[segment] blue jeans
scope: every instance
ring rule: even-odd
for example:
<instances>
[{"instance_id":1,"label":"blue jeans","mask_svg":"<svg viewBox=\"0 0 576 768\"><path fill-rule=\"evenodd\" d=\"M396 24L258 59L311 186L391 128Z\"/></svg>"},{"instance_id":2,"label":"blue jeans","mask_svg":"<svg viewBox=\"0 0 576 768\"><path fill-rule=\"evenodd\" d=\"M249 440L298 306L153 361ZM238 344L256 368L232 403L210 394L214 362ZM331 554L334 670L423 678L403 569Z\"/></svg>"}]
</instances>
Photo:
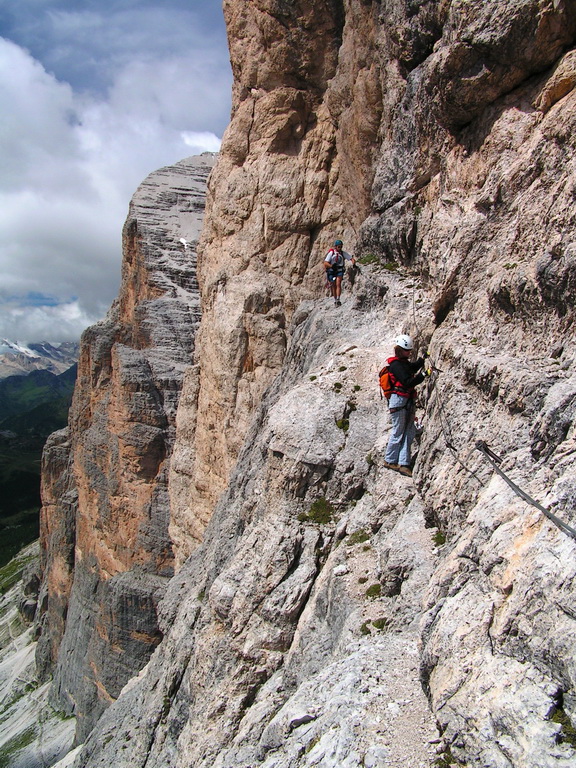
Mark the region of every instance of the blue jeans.
<instances>
[{"instance_id":1,"label":"blue jeans","mask_svg":"<svg viewBox=\"0 0 576 768\"><path fill-rule=\"evenodd\" d=\"M393 411L396 407L401 409L390 413L392 429L385 456L385 462L392 464L398 464L402 466L409 466L411 462L411 445L416 433L414 422L415 409L413 400L392 393L389 400L389 408Z\"/></svg>"}]
</instances>

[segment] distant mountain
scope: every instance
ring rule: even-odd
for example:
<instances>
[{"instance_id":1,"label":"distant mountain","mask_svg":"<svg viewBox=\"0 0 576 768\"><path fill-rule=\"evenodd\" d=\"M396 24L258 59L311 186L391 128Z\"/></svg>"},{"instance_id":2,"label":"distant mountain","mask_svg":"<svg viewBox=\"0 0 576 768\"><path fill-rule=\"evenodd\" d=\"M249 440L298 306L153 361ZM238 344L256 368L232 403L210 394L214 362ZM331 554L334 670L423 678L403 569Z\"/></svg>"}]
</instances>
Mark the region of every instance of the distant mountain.
<instances>
[{"instance_id":1,"label":"distant mountain","mask_svg":"<svg viewBox=\"0 0 576 768\"><path fill-rule=\"evenodd\" d=\"M43 370L56 374L60 374L67 370L78 360L79 342L62 342L58 343L42 342L29 343L25 342L15 342L0 338L0 380L10 376L26 374L36 370Z\"/></svg>"},{"instance_id":2,"label":"distant mountain","mask_svg":"<svg viewBox=\"0 0 576 768\"><path fill-rule=\"evenodd\" d=\"M20 434L30 428L30 422L34 421L32 415L39 406L54 408L55 404L64 403L67 412L70 403L76 377L77 364L73 363L62 373L55 374L49 370L35 370L25 375L12 375L0 380L0 430L10 429ZM64 417L64 423L54 427L49 431L60 428L67 422ZM17 427L15 423L19 423L22 427Z\"/></svg>"}]
</instances>

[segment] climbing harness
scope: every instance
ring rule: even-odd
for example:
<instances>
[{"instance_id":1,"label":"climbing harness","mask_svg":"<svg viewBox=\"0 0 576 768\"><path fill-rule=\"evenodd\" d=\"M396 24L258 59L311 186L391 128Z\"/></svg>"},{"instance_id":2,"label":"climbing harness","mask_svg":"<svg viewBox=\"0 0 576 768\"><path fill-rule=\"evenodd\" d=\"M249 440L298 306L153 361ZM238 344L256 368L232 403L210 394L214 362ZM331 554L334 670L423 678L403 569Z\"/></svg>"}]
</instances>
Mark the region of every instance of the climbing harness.
<instances>
[{"instance_id":1,"label":"climbing harness","mask_svg":"<svg viewBox=\"0 0 576 768\"><path fill-rule=\"evenodd\" d=\"M512 490L521 498L529 504L540 511L563 532L575 539L576 539L576 530L556 516L548 509L531 497L510 479L502 469L498 465L503 461L488 446L484 441L477 441L476 446L477 450L486 458L498 475L502 477Z\"/></svg>"}]
</instances>

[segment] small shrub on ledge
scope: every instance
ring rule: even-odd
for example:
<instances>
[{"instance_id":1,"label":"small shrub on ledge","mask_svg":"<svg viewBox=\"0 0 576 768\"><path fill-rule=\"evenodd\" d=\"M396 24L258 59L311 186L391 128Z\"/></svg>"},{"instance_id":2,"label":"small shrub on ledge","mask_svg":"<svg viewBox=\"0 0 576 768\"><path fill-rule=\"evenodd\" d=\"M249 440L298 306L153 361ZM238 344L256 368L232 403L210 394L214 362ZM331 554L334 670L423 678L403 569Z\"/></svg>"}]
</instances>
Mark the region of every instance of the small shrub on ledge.
<instances>
[{"instance_id":1,"label":"small shrub on ledge","mask_svg":"<svg viewBox=\"0 0 576 768\"><path fill-rule=\"evenodd\" d=\"M368 265L380 262L379 261L379 257L377 255L369 253L371 254L366 254L361 256L357 261L362 265Z\"/></svg>"},{"instance_id":2,"label":"small shrub on ledge","mask_svg":"<svg viewBox=\"0 0 576 768\"><path fill-rule=\"evenodd\" d=\"M436 546L441 546L446 543L446 536L439 530L437 530L433 535L432 537L433 541Z\"/></svg>"},{"instance_id":3,"label":"small shrub on ledge","mask_svg":"<svg viewBox=\"0 0 576 768\"><path fill-rule=\"evenodd\" d=\"M364 542L370 539L370 534L363 529L359 529L361 530L356 531L349 536L347 540L347 546L351 546L355 544Z\"/></svg>"},{"instance_id":4,"label":"small shrub on ledge","mask_svg":"<svg viewBox=\"0 0 576 768\"><path fill-rule=\"evenodd\" d=\"M374 598L380 597L381 593L381 583L375 583L368 588L365 593L366 597L376 599Z\"/></svg>"},{"instance_id":5,"label":"small shrub on ledge","mask_svg":"<svg viewBox=\"0 0 576 768\"><path fill-rule=\"evenodd\" d=\"M308 513L302 513L298 515L298 520L301 522L310 522L318 524L326 524L332 521L334 513L334 506L322 496L313 502Z\"/></svg>"}]
</instances>

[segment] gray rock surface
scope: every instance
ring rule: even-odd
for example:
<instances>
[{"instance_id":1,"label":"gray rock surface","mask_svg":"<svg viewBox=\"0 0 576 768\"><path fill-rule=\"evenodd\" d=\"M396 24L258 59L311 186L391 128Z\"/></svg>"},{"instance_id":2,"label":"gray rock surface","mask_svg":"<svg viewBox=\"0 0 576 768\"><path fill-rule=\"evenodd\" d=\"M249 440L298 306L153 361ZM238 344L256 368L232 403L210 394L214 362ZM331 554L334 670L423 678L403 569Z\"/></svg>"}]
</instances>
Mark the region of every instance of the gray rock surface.
<instances>
[{"instance_id":1,"label":"gray rock surface","mask_svg":"<svg viewBox=\"0 0 576 768\"><path fill-rule=\"evenodd\" d=\"M343 310L348 329L338 331L342 318L330 305L302 308L307 314L294 332L282 378L267 395L240 457L233 481L211 520L203 542L171 582L159 613L165 638L138 679L131 682L116 704L105 714L77 761L77 765L103 765L113 757L119 765L273 766L382 764L428 766L435 755L436 728L419 682L417 640L419 600L434 568L435 554L430 532L426 530L422 503L415 497L410 479L378 470L387 420L376 392L373 353L386 354L378 342L385 320L378 310L359 316L350 300ZM325 523L316 522L313 502L326 498L331 510ZM350 399L357 401L346 432L336 424ZM399 542L404 542L410 557L395 555ZM318 333L319 324L329 333L323 339Z\"/></svg>"},{"instance_id":2,"label":"gray rock surface","mask_svg":"<svg viewBox=\"0 0 576 768\"><path fill-rule=\"evenodd\" d=\"M32 596L34 592L33 580L29 577L36 569L39 558L39 542L34 542L23 549L1 572L2 590L0 597L0 756L3 764L12 768L44 768L54 763L70 751L74 738L74 719L64 717L48 704L50 683L39 684L35 661L36 644L34 640L35 632L25 610L27 596ZM23 578L10 586L19 570L23 572Z\"/></svg>"}]
</instances>

